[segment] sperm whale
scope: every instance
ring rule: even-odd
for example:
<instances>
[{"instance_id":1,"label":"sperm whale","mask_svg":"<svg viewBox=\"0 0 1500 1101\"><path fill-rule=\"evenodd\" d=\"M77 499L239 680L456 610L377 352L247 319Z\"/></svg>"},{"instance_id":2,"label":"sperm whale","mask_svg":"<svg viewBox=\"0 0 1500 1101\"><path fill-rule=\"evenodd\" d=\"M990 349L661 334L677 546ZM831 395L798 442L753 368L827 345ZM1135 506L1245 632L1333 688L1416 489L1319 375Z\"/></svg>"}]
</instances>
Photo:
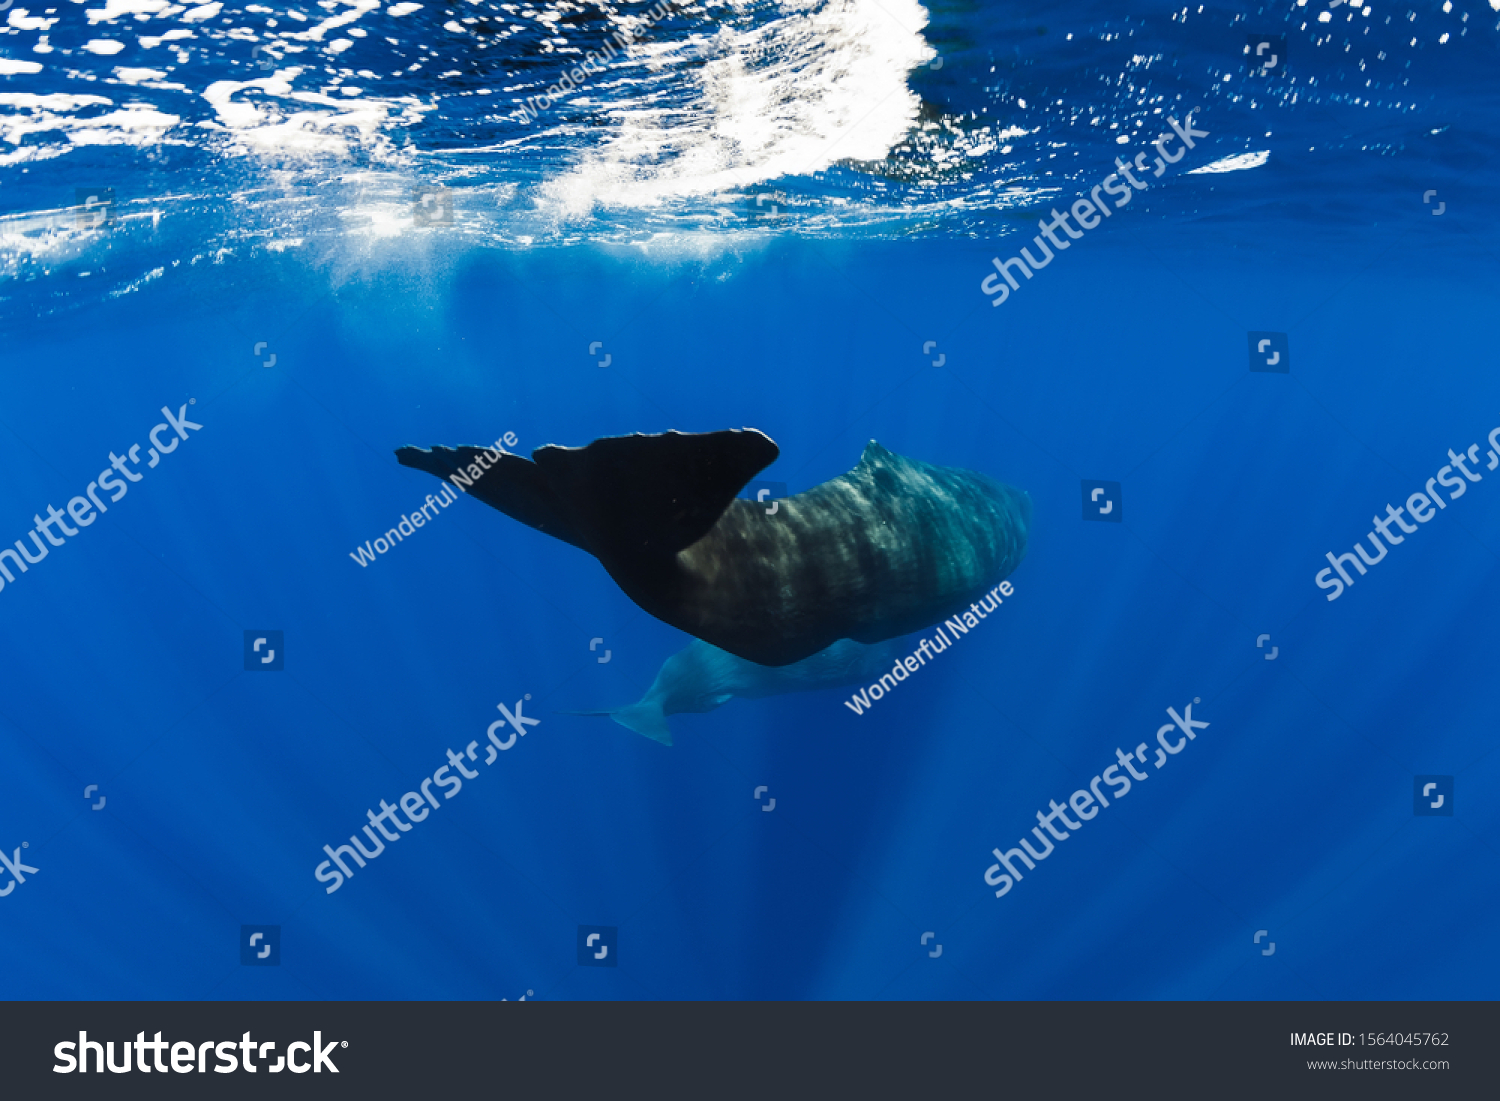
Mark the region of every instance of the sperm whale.
<instances>
[{"instance_id":1,"label":"sperm whale","mask_svg":"<svg viewBox=\"0 0 1500 1101\"><path fill-rule=\"evenodd\" d=\"M650 614L740 658L777 667L806 659L843 638L871 645L924 628L965 608L1013 571L1024 556L1032 514L1028 494L971 470L929 464L893 453L872 439L854 469L800 494L781 499L774 513L735 494L780 454L772 439L754 429L602 437L583 447L543 446L530 459L478 447L399 448L399 463L444 478L512 518L593 554L628 597Z\"/></svg>"}]
</instances>

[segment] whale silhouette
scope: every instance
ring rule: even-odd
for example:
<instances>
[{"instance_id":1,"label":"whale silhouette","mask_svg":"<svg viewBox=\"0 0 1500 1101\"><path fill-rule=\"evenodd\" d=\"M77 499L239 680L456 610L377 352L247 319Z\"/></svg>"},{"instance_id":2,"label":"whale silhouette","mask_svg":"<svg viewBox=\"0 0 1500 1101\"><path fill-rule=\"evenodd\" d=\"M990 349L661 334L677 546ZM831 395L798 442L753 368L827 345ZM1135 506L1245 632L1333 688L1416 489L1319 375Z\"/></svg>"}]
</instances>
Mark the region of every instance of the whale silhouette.
<instances>
[{"instance_id":1,"label":"whale silhouette","mask_svg":"<svg viewBox=\"0 0 1500 1101\"><path fill-rule=\"evenodd\" d=\"M667 658L647 692L639 702L603 710L558 712L571 715L608 716L621 725L665 745L674 744L665 716L683 713L711 712L734 698L751 699L866 682L887 671L899 659L903 646L896 639L868 646L845 638L809 657L777 668L748 661L696 638L687 647Z\"/></svg>"},{"instance_id":2,"label":"whale silhouette","mask_svg":"<svg viewBox=\"0 0 1500 1101\"><path fill-rule=\"evenodd\" d=\"M535 449L530 460L484 447L399 448L398 462L451 481L469 494L531 527L593 554L628 597L650 614L742 659L777 667L807 659L842 638L872 644L922 629L968 606L1013 571L1025 554L1031 514L1030 496L974 471L932 465L898 455L871 441L852 471L778 502L775 511L735 497L750 479L780 455L775 443L757 429L603 437L579 449L550 445Z\"/></svg>"}]
</instances>

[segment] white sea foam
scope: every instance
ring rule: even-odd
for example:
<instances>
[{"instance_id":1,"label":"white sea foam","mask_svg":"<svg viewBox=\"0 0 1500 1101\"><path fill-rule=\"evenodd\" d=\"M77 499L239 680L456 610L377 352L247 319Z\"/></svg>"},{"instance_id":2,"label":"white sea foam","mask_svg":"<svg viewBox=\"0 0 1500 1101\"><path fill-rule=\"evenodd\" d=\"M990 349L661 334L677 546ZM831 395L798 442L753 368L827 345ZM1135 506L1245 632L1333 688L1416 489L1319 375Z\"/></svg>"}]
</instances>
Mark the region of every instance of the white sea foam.
<instances>
[{"instance_id":1,"label":"white sea foam","mask_svg":"<svg viewBox=\"0 0 1500 1101\"><path fill-rule=\"evenodd\" d=\"M184 10L181 6L170 3L169 0L107 0L104 9L87 9L85 14L90 23L111 22L125 15L135 15L144 16L173 14Z\"/></svg>"},{"instance_id":2,"label":"white sea foam","mask_svg":"<svg viewBox=\"0 0 1500 1101\"><path fill-rule=\"evenodd\" d=\"M929 17L920 0L657 0L597 8L597 16L579 22L577 0L466 0L448 6L414 0L313 0L293 7L260 0L242 6L195 0L75 0L52 9L17 0L0 24L33 40L15 39L6 52L39 59L0 58L0 86L30 89L0 94L0 184L21 183L12 200L46 208L61 200L36 182L65 168L30 169L90 145L148 149L157 167L208 154L217 185L192 214L216 220L209 237L249 249L280 247L286 240L374 255L384 241L442 249L466 237L510 246L592 239L627 242L660 257L759 247L768 229L793 228L799 235L984 232L992 212L1031 205L1071 187L1063 133L1022 98L959 110L949 85L960 66L976 63L967 45L940 59L925 39ZM47 265L60 253L98 248L105 235L71 237L65 216L47 233L8 223L4 236ZM1159 108L1133 85L1089 108L1087 122L1129 136L1131 119ZM413 219L413 194L437 184L450 188L462 217L426 227ZM1198 171L1239 171L1266 163L1266 154L1238 154ZM248 188L258 222L218 212ZM123 188L142 158L124 153L112 161L115 185ZM775 187L775 220L764 217L755 193ZM1147 50L1131 60L1130 73L1158 57ZM586 77L573 75L585 54L594 58ZM116 251L110 279L125 277ZM10 262L0 241L0 281ZM68 93L106 91L116 99Z\"/></svg>"},{"instance_id":3,"label":"white sea foam","mask_svg":"<svg viewBox=\"0 0 1500 1101\"><path fill-rule=\"evenodd\" d=\"M85 106L104 105L112 105L112 101L105 97L94 95L75 95L63 93L40 94L2 92L0 96L0 106L8 106L36 110L73 111Z\"/></svg>"},{"instance_id":4,"label":"white sea foam","mask_svg":"<svg viewBox=\"0 0 1500 1101\"><path fill-rule=\"evenodd\" d=\"M1185 174L1212 174L1251 169L1265 165L1269 158L1269 150L1240 154L1220 159L1202 167L1192 170Z\"/></svg>"},{"instance_id":5,"label":"white sea foam","mask_svg":"<svg viewBox=\"0 0 1500 1101\"><path fill-rule=\"evenodd\" d=\"M353 138L372 140L392 119L409 124L417 121L429 107L412 98L389 100L366 97L355 99L333 97L316 92L294 90L293 82L304 72L300 67L289 67L267 77L246 81L216 81L202 95L214 108L222 128L230 132L241 150L275 151L308 154L339 154L347 152ZM249 89L256 89L284 104L262 103L258 105L234 97Z\"/></svg>"},{"instance_id":6,"label":"white sea foam","mask_svg":"<svg viewBox=\"0 0 1500 1101\"><path fill-rule=\"evenodd\" d=\"M168 75L164 71L147 68L115 67L114 76L123 83L136 84L162 80Z\"/></svg>"},{"instance_id":7,"label":"white sea foam","mask_svg":"<svg viewBox=\"0 0 1500 1101\"><path fill-rule=\"evenodd\" d=\"M181 119L177 116L158 111L147 106L134 104L109 114L83 119L69 119L65 127L69 141L76 145L119 145L148 146L158 144L166 132L180 123Z\"/></svg>"},{"instance_id":8,"label":"white sea foam","mask_svg":"<svg viewBox=\"0 0 1500 1101\"><path fill-rule=\"evenodd\" d=\"M723 24L716 35L666 43L643 42L631 48L629 57L648 70L694 53L711 55L702 66L642 87L635 97L614 106L610 136L572 169L546 185L543 192L562 216L580 216L597 206L648 207L672 198L737 190L777 177L815 173L841 160L878 161L915 125L920 103L906 82L911 70L936 56L921 34L928 15L916 0L781 0L781 17L742 32Z\"/></svg>"},{"instance_id":9,"label":"white sea foam","mask_svg":"<svg viewBox=\"0 0 1500 1101\"><path fill-rule=\"evenodd\" d=\"M181 17L183 22L204 22L213 18L219 14L223 4L215 2L195 7L184 13Z\"/></svg>"},{"instance_id":10,"label":"white sea foam","mask_svg":"<svg viewBox=\"0 0 1500 1101\"><path fill-rule=\"evenodd\" d=\"M9 13L7 22L9 26L18 30L47 30L59 21L58 18L31 17L27 9L19 8L12 8Z\"/></svg>"},{"instance_id":11,"label":"white sea foam","mask_svg":"<svg viewBox=\"0 0 1500 1101\"><path fill-rule=\"evenodd\" d=\"M0 166L4 166L42 161L63 155L69 151L70 146L53 144L21 147L0 154Z\"/></svg>"},{"instance_id":12,"label":"white sea foam","mask_svg":"<svg viewBox=\"0 0 1500 1101\"><path fill-rule=\"evenodd\" d=\"M146 49L152 49L164 42L195 38L195 33L189 30L178 28L166 32L159 36L144 36L138 39L139 44Z\"/></svg>"},{"instance_id":13,"label":"white sea foam","mask_svg":"<svg viewBox=\"0 0 1500 1101\"><path fill-rule=\"evenodd\" d=\"M368 12L380 8L379 0L338 0L344 5L352 9L324 20L308 30L289 35L288 37L311 41L321 41L328 31L350 24Z\"/></svg>"},{"instance_id":14,"label":"white sea foam","mask_svg":"<svg viewBox=\"0 0 1500 1101\"><path fill-rule=\"evenodd\" d=\"M165 133L181 121L179 117L159 111L146 104L134 104L102 114L84 114L85 109L114 106L109 98L91 95L0 93L0 108L18 108L26 113L0 113L0 140L17 147L30 135L55 135L73 146L123 145L146 146L159 142ZM23 146L4 156L4 164L49 158L66 151L68 145Z\"/></svg>"}]
</instances>

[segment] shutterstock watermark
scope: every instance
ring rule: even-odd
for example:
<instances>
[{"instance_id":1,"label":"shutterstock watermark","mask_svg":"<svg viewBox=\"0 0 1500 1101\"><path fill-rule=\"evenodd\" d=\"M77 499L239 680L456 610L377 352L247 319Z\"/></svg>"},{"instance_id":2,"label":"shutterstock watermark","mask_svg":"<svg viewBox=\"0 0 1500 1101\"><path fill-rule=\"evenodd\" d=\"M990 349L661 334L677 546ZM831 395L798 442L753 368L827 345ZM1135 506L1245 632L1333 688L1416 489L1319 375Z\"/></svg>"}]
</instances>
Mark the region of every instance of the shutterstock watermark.
<instances>
[{"instance_id":1,"label":"shutterstock watermark","mask_svg":"<svg viewBox=\"0 0 1500 1101\"><path fill-rule=\"evenodd\" d=\"M294 1073L340 1073L329 1054L337 1047L348 1048L348 1041L330 1041L324 1045L321 1031L314 1031L312 1041L293 1041L270 1063L278 1043L255 1041L247 1030L238 1041L164 1041L159 1030L149 1042L140 1031L134 1041L120 1041L121 1061L115 1062L115 1041L89 1040L87 1031L79 1031L77 1041L61 1041L54 1046L54 1074L89 1073L91 1062L95 1073L152 1073L214 1073L229 1074L241 1069L250 1074L264 1069L273 1074L288 1070ZM256 1059L263 1060L263 1066L256 1066ZM210 1068L210 1054L216 1059Z\"/></svg>"},{"instance_id":2,"label":"shutterstock watermark","mask_svg":"<svg viewBox=\"0 0 1500 1101\"><path fill-rule=\"evenodd\" d=\"M1324 554L1330 565L1317 572L1314 579L1318 588L1334 590L1325 598L1331 602L1341 596L1346 588L1354 585L1356 577L1344 568L1346 563L1354 568L1361 577L1371 567L1384 560L1389 548L1402 544L1407 536L1420 531L1419 526L1409 523L1403 516L1416 520L1418 525L1425 524L1467 492L1468 484L1481 481L1479 444L1473 444L1464 452L1448 451L1449 465L1445 465L1426 481L1422 491L1411 494L1403 507L1385 506L1386 516L1372 517L1373 530L1367 536L1373 554L1366 551L1363 541L1357 542L1352 552ZM1500 464L1500 426L1489 432L1485 470L1494 471ZM1448 490L1448 500L1437 490L1438 485ZM1392 525L1396 526L1402 534L1391 532Z\"/></svg>"},{"instance_id":3,"label":"shutterstock watermark","mask_svg":"<svg viewBox=\"0 0 1500 1101\"><path fill-rule=\"evenodd\" d=\"M362 833L371 843L371 849L365 849L358 832L350 837L350 843L333 848L323 845L323 851L330 858L317 865L314 874L319 882L332 884L324 889L328 895L336 891L356 873L345 860L346 855L360 870L384 852L386 842L395 842L443 805L432 791L434 785L442 790L445 801L459 795L465 780L475 780L481 773L466 766L465 761L477 764L480 742L474 739L462 753L446 750L449 764L441 767L392 805L381 799L381 813L367 809L368 824L362 827ZM541 720L523 716L523 700L518 700L513 710L502 704L496 705L503 717L488 726L485 765L493 765L501 752L511 749L528 728L538 726ZM502 740L496 732L509 724L509 737Z\"/></svg>"},{"instance_id":4,"label":"shutterstock watermark","mask_svg":"<svg viewBox=\"0 0 1500 1101\"><path fill-rule=\"evenodd\" d=\"M38 874L40 869L25 864L21 858L21 850L26 846L24 842L21 847L14 849L12 857L8 860L3 851L0 851L0 864L11 877L4 887L0 887L0 897L7 897L15 890L17 885L26 883L26 873Z\"/></svg>"},{"instance_id":5,"label":"shutterstock watermark","mask_svg":"<svg viewBox=\"0 0 1500 1101\"><path fill-rule=\"evenodd\" d=\"M23 574L47 557L51 548L64 546L67 538L77 536L81 529L92 525L108 508L98 491L102 489L110 494L109 504L116 504L128 493L130 483L142 482L140 444L133 444L123 457L109 452L110 465L88 484L83 495L74 496L67 503L66 514L49 504L46 520L36 513L33 518L35 526L28 534L36 553L35 558L20 539L15 542L15 550L8 548L0 549L0 591L17 579L6 562L7 558ZM202 426L186 418L188 405L182 405L175 417L167 406L160 410L166 421L154 427L147 435L151 445L144 469L156 468L163 456L174 452L190 431L201 430ZM70 517L76 527L69 526Z\"/></svg>"},{"instance_id":6,"label":"shutterstock watermark","mask_svg":"<svg viewBox=\"0 0 1500 1101\"><path fill-rule=\"evenodd\" d=\"M1003 261L997 256L991 260L996 271L982 281L981 290L998 308L1020 285L1014 273L1020 273L1029 281L1037 271L1049 265L1054 258L1054 247L1059 253L1114 214L1110 203L1101 197L1101 192L1114 198L1114 209L1127 207L1135 191L1145 190L1149 154L1143 150L1129 163L1118 156L1115 163L1118 170L1093 187L1086 198L1078 198L1065 213L1053 208L1051 220L1039 220L1038 225L1041 232L1033 241L1041 257L1033 257L1029 248L1022 248L1019 255ZM1169 165L1175 164L1195 147L1195 139L1207 136L1209 132L1194 129L1191 111L1182 124L1169 116L1167 120L1174 133L1161 134L1152 145L1156 152L1152 177L1161 177ZM1165 148L1175 137L1181 140L1182 146L1173 154ZM1075 230L1069 222L1070 213L1081 229ZM1067 238L1057 236L1060 229Z\"/></svg>"},{"instance_id":7,"label":"shutterstock watermark","mask_svg":"<svg viewBox=\"0 0 1500 1101\"><path fill-rule=\"evenodd\" d=\"M1093 777L1087 788L1074 791L1065 807L1050 799L1048 813L1036 812L1038 825L1030 831L1042 848L1033 848L1029 838L1023 836L1018 847L1003 851L997 848L992 851L999 862L985 870L984 881L995 890L996 898L1005 896L1024 876L1020 864L1029 872L1054 852L1054 841L1060 843L1098 816L1101 809L1109 807L1111 797L1117 802L1129 794L1133 786L1149 779L1151 774L1135 766L1147 764L1149 743L1141 742L1132 754L1117 747L1117 761ZM1166 712L1172 720L1157 730L1154 767L1159 770L1169 760L1181 752L1210 723L1193 719L1190 703L1181 714L1169 707ZM1108 797L1102 789L1103 785L1111 788ZM1068 818L1070 808L1078 820Z\"/></svg>"}]
</instances>

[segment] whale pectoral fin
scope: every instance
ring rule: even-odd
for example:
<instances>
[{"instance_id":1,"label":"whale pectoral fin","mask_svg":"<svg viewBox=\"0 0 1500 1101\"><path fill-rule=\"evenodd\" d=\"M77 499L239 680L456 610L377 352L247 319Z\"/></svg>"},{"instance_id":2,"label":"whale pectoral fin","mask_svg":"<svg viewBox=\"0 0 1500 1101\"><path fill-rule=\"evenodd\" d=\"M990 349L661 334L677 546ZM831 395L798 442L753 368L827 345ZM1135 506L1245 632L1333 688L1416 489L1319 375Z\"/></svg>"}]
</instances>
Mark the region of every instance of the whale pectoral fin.
<instances>
[{"instance_id":1,"label":"whale pectoral fin","mask_svg":"<svg viewBox=\"0 0 1500 1101\"><path fill-rule=\"evenodd\" d=\"M601 438L582 448L545 446L532 453L536 465L545 475L555 498L565 502L569 518L597 556L606 557L669 556L694 544L710 530L747 482L779 456L778 446L760 431L745 429L692 434L676 432Z\"/></svg>"},{"instance_id":2,"label":"whale pectoral fin","mask_svg":"<svg viewBox=\"0 0 1500 1101\"><path fill-rule=\"evenodd\" d=\"M669 747L673 745L671 733L661 706L650 702L642 702L615 709L610 713L615 722L635 732Z\"/></svg>"},{"instance_id":3,"label":"whale pectoral fin","mask_svg":"<svg viewBox=\"0 0 1500 1101\"><path fill-rule=\"evenodd\" d=\"M564 505L556 499L545 475L535 464L518 456L498 453L489 449L464 446L456 448L438 446L430 450L408 447L399 448L395 453L400 464L433 474L505 514L542 532L593 553L567 517ZM470 466L481 472L476 479L470 472ZM476 461L482 454L485 460L482 464Z\"/></svg>"},{"instance_id":4,"label":"whale pectoral fin","mask_svg":"<svg viewBox=\"0 0 1500 1101\"><path fill-rule=\"evenodd\" d=\"M647 701L612 709L585 711L559 711L555 713L565 715L610 717L617 723L635 732L669 747L674 744L661 706Z\"/></svg>"}]
</instances>

